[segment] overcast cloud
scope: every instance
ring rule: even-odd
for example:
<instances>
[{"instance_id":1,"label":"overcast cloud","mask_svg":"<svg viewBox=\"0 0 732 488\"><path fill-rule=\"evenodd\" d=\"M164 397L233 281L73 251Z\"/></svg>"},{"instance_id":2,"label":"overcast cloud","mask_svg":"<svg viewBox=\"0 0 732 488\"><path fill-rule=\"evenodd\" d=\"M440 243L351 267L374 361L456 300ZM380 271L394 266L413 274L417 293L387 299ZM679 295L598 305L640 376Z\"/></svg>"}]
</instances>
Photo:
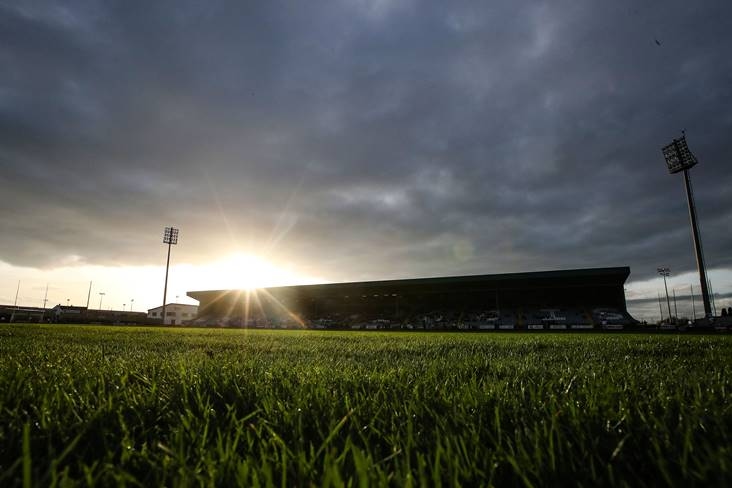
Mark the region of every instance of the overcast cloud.
<instances>
[{"instance_id":1,"label":"overcast cloud","mask_svg":"<svg viewBox=\"0 0 732 488\"><path fill-rule=\"evenodd\" d=\"M433 2L373 0L319 2L179 1L162 2L1 2L0 10L0 179L3 207L0 217L0 260L12 265L45 268L72 265L159 265L162 227L173 224L182 229L176 262L201 263L237 249L272 258L334 281L629 265L634 279L650 278L662 263L679 272L695 270L682 177L667 175L660 148L686 128L690 147L701 162L692 172L707 261L711 268L732 268L732 171L732 34L730 1L551 1Z\"/></svg>"}]
</instances>

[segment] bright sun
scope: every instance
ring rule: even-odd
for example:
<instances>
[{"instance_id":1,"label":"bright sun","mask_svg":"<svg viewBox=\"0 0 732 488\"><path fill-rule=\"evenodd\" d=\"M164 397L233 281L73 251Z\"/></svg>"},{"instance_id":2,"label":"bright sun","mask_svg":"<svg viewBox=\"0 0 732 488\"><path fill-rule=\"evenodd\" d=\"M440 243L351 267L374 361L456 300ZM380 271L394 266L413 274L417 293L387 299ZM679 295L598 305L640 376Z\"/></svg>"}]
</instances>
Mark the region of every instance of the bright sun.
<instances>
[{"instance_id":1,"label":"bright sun","mask_svg":"<svg viewBox=\"0 0 732 488\"><path fill-rule=\"evenodd\" d=\"M273 286L296 284L302 281L301 277L295 273L275 265L268 261L252 254L237 253L228 256L221 260L211 264L206 272L210 273L210 277L222 288L248 290Z\"/></svg>"}]
</instances>

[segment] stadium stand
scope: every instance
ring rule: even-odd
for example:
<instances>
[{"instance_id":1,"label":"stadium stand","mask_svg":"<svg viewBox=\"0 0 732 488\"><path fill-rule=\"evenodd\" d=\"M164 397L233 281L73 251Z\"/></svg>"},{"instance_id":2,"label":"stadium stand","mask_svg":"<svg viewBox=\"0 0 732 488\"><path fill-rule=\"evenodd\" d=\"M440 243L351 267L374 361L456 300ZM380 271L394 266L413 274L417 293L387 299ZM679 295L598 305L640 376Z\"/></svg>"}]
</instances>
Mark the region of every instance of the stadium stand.
<instances>
[{"instance_id":1,"label":"stadium stand","mask_svg":"<svg viewBox=\"0 0 732 488\"><path fill-rule=\"evenodd\" d=\"M232 290L191 291L187 294L200 302L196 325L230 326L242 327L389 330L558 330L592 328L616 328L637 323L627 312L623 286L631 270L626 267L537 272L344 283L279 287L247 291Z\"/></svg>"}]
</instances>

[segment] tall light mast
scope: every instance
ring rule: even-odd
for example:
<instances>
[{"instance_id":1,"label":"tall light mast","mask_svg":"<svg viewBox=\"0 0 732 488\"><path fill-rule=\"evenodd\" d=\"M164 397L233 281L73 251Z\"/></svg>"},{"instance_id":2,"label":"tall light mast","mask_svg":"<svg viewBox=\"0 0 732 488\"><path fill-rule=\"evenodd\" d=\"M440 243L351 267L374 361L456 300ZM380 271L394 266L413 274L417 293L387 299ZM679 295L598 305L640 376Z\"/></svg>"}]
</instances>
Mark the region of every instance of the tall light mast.
<instances>
[{"instance_id":1,"label":"tall light mast","mask_svg":"<svg viewBox=\"0 0 732 488\"><path fill-rule=\"evenodd\" d=\"M164 232L164 236L163 243L168 244L168 249L167 256L165 280L164 291L162 314L162 321L163 325L165 324L166 312L167 287L168 283L168 277L170 258L171 246L177 244L178 239L179 229L172 227L166 227Z\"/></svg>"},{"instance_id":2,"label":"tall light mast","mask_svg":"<svg viewBox=\"0 0 732 488\"><path fill-rule=\"evenodd\" d=\"M674 140L662 149L668 168L670 174L683 172L694 245L697 267L699 272L701 291L705 315L707 318L712 317L712 309L709 294L705 263L704 258L693 195L689 170L699 162L690 151L685 138L685 133L682 132L682 137Z\"/></svg>"},{"instance_id":3,"label":"tall light mast","mask_svg":"<svg viewBox=\"0 0 732 488\"><path fill-rule=\"evenodd\" d=\"M669 323L671 323L672 319L670 303L667 285L666 279L670 274L670 269L667 267L657 267L657 271L663 278L667 304L668 307Z\"/></svg>"}]
</instances>

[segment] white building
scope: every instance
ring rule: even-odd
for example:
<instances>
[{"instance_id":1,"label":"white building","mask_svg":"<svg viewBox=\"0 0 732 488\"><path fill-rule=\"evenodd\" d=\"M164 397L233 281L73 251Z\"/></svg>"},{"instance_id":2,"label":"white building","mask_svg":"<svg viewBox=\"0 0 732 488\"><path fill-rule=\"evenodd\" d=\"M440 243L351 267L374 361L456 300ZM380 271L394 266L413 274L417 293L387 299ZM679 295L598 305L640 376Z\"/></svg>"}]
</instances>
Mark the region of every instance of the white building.
<instances>
[{"instance_id":1,"label":"white building","mask_svg":"<svg viewBox=\"0 0 732 488\"><path fill-rule=\"evenodd\" d=\"M166 325L180 325L188 322L192 320L196 317L198 309L197 305L173 303L166 305L166 316L163 323ZM161 320L163 307L160 306L149 310L148 311L147 317L151 319Z\"/></svg>"}]
</instances>

